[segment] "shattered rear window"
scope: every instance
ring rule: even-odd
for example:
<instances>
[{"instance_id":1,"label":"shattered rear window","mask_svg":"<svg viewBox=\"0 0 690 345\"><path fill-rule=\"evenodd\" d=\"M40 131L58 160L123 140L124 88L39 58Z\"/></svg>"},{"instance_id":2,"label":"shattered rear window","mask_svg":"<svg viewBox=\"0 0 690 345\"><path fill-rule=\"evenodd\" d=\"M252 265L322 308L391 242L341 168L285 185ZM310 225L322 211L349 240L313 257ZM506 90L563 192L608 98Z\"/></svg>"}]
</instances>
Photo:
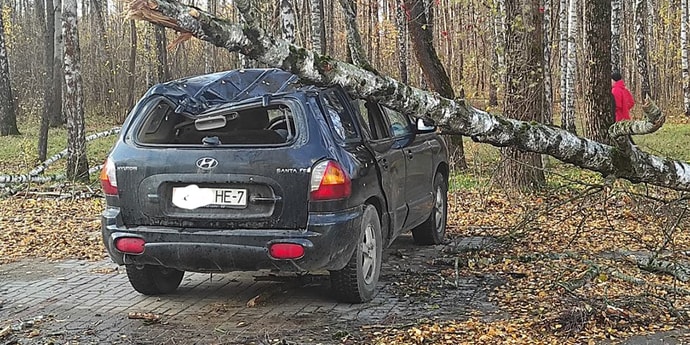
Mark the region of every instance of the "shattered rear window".
<instances>
[{"instance_id":1,"label":"shattered rear window","mask_svg":"<svg viewBox=\"0 0 690 345\"><path fill-rule=\"evenodd\" d=\"M288 106L283 104L276 104L265 107L258 105L250 107L217 109L206 114L200 114L196 116L188 116L175 112L175 107L161 99L156 105L147 111L136 133L136 142L143 144L182 145L203 145L207 146L226 145L272 145L290 143L296 135L292 112Z\"/></svg>"}]
</instances>

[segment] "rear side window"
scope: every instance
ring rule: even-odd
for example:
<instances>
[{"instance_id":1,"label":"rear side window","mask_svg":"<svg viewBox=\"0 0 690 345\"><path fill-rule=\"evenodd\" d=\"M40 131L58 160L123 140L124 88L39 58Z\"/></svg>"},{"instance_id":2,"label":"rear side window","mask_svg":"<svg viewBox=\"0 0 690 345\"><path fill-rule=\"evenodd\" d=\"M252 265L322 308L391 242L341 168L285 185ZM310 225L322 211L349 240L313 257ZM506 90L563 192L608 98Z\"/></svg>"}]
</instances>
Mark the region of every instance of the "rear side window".
<instances>
[{"instance_id":1,"label":"rear side window","mask_svg":"<svg viewBox=\"0 0 690 345\"><path fill-rule=\"evenodd\" d=\"M296 135L296 129L292 112L288 106L281 104L271 105L267 107L256 106L251 107L220 109L193 117L183 115L175 112L174 107L162 99L146 113L136 135L137 142L142 144L199 145L264 145L289 143Z\"/></svg>"},{"instance_id":2,"label":"rear side window","mask_svg":"<svg viewBox=\"0 0 690 345\"><path fill-rule=\"evenodd\" d=\"M323 97L322 98L325 114L327 116L335 134L339 138L344 141L354 140L359 138L352 119L347 109L336 95L334 91L330 90L323 93Z\"/></svg>"}]
</instances>

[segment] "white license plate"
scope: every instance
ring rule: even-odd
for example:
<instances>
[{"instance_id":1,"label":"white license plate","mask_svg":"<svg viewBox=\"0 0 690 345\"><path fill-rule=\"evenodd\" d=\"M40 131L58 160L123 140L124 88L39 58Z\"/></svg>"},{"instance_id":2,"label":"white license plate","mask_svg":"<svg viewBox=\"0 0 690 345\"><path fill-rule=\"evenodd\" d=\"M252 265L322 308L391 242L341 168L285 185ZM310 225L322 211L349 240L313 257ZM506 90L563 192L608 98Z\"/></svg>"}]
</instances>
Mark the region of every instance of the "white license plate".
<instances>
[{"instance_id":1,"label":"white license plate","mask_svg":"<svg viewBox=\"0 0 690 345\"><path fill-rule=\"evenodd\" d=\"M210 206L221 206L246 207L247 203L247 189L206 188L200 188L196 185L190 185L185 187L174 187L172 193L172 202L175 206L186 209L193 209Z\"/></svg>"}]
</instances>

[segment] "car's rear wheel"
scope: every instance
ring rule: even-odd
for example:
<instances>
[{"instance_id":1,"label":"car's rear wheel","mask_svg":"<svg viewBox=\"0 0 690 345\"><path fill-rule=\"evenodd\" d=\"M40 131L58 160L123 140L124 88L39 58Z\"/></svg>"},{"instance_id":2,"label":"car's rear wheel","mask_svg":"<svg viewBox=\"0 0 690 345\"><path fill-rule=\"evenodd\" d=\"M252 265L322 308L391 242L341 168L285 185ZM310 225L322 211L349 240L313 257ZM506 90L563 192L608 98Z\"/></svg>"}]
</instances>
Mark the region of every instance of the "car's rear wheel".
<instances>
[{"instance_id":1,"label":"car's rear wheel","mask_svg":"<svg viewBox=\"0 0 690 345\"><path fill-rule=\"evenodd\" d=\"M447 185L444 176L440 173L436 173L433 186L434 200L434 205L431 213L428 219L413 230L412 232L414 240L417 244L429 245L442 243L445 237L447 214Z\"/></svg>"},{"instance_id":2,"label":"car's rear wheel","mask_svg":"<svg viewBox=\"0 0 690 345\"><path fill-rule=\"evenodd\" d=\"M184 271L152 265L143 265L139 266L130 264L126 266L126 270L130 283L135 290L146 295L156 295L172 293L178 288L184 275Z\"/></svg>"},{"instance_id":3,"label":"car's rear wheel","mask_svg":"<svg viewBox=\"0 0 690 345\"><path fill-rule=\"evenodd\" d=\"M330 272L332 290L340 302L356 303L369 302L373 297L379 277L381 268L382 242L381 227L379 217L375 207L367 204L364 213L359 231L359 239L355 250L351 258L348 263L343 269Z\"/></svg>"}]
</instances>

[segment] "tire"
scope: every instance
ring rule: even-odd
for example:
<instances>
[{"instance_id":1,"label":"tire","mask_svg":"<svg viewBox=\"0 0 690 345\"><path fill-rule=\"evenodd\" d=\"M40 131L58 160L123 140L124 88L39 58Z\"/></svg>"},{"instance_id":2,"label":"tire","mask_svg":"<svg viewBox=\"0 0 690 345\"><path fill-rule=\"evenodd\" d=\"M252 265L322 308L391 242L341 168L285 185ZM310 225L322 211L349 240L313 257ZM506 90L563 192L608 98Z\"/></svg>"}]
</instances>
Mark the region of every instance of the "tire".
<instances>
[{"instance_id":1,"label":"tire","mask_svg":"<svg viewBox=\"0 0 690 345\"><path fill-rule=\"evenodd\" d=\"M378 214L375 207L371 205L367 205L364 212L361 225L359 231L359 236L356 248L352 256L346 266L340 270L330 271L331 284L331 288L337 300L341 302L354 303L361 303L370 301L373 298L381 270L382 244L381 226Z\"/></svg>"},{"instance_id":2,"label":"tire","mask_svg":"<svg viewBox=\"0 0 690 345\"><path fill-rule=\"evenodd\" d=\"M178 288L184 275L184 271L180 271L175 269L167 268L161 266L147 265L139 266L130 264L126 266L126 270L130 283L135 290L144 295L156 295L172 293Z\"/></svg>"},{"instance_id":3,"label":"tire","mask_svg":"<svg viewBox=\"0 0 690 345\"><path fill-rule=\"evenodd\" d=\"M436 173L433 186L434 200L434 205L428 219L425 222L414 228L412 232L415 243L423 245L431 245L443 243L445 237L447 214L447 184L444 176L440 173Z\"/></svg>"}]
</instances>

